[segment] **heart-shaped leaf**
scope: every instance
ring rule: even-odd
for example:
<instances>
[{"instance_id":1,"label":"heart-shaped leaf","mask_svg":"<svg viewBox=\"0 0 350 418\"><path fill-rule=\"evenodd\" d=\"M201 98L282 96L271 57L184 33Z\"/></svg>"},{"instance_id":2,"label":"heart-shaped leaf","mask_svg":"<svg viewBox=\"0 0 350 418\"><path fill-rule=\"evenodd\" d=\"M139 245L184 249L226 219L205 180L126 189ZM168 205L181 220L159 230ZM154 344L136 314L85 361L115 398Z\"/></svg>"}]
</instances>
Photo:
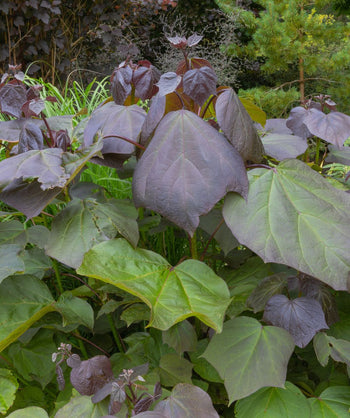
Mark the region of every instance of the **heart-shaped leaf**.
<instances>
[{"instance_id":1,"label":"heart-shaped leaf","mask_svg":"<svg viewBox=\"0 0 350 418\"><path fill-rule=\"evenodd\" d=\"M0 106L1 112L20 119L22 112L22 106L27 100L25 87L22 85L14 85L9 83L0 89Z\"/></svg>"},{"instance_id":2,"label":"heart-shaped leaf","mask_svg":"<svg viewBox=\"0 0 350 418\"><path fill-rule=\"evenodd\" d=\"M335 418L336 417L346 417L349 415L350 403L350 390L349 386L330 386L322 392L319 396L310 398L309 397L308 401L311 405L311 416L314 417Z\"/></svg>"},{"instance_id":3,"label":"heart-shaped leaf","mask_svg":"<svg viewBox=\"0 0 350 418\"><path fill-rule=\"evenodd\" d=\"M209 395L199 387L184 383L180 383L174 387L170 397L158 403L155 409L155 413L161 413L164 418L186 417L205 418L220 418L213 406Z\"/></svg>"},{"instance_id":4,"label":"heart-shaped leaf","mask_svg":"<svg viewBox=\"0 0 350 418\"><path fill-rule=\"evenodd\" d=\"M196 349L197 340L196 333L192 325L189 321L185 320L177 324L176 324L162 334L162 339L164 343L175 349L176 352L181 355L184 351L195 351Z\"/></svg>"},{"instance_id":5,"label":"heart-shaped leaf","mask_svg":"<svg viewBox=\"0 0 350 418\"><path fill-rule=\"evenodd\" d=\"M138 226L136 220L138 215L136 209L126 201L111 199L104 203L100 203L93 199L82 200L74 199L67 206L53 221L51 233L46 248L47 254L68 265L76 268L81 264L84 254L97 243L114 238L119 233L129 240L136 247L138 240Z\"/></svg>"},{"instance_id":6,"label":"heart-shaped leaf","mask_svg":"<svg viewBox=\"0 0 350 418\"><path fill-rule=\"evenodd\" d=\"M150 64L146 66L140 66L134 71L132 80L135 87L135 95L143 100L149 99L155 94L157 90L156 83L159 81L161 74L157 68Z\"/></svg>"},{"instance_id":7,"label":"heart-shaped leaf","mask_svg":"<svg viewBox=\"0 0 350 418\"><path fill-rule=\"evenodd\" d=\"M288 332L279 327L263 326L256 319L242 316L230 320L224 324L222 333L214 336L203 355L216 369L224 380L230 403L234 401L245 397L266 386L284 387L288 361L294 349L293 339Z\"/></svg>"},{"instance_id":8,"label":"heart-shaped leaf","mask_svg":"<svg viewBox=\"0 0 350 418\"><path fill-rule=\"evenodd\" d=\"M304 120L304 123L312 134L339 147L341 147L345 141L350 135L350 116L340 112L331 112L327 115L320 110L313 108L307 111L308 113Z\"/></svg>"},{"instance_id":9,"label":"heart-shaped leaf","mask_svg":"<svg viewBox=\"0 0 350 418\"><path fill-rule=\"evenodd\" d=\"M167 72L161 76L157 84L157 85L159 89L158 96L163 96L175 91L182 79L182 77L174 72Z\"/></svg>"},{"instance_id":10,"label":"heart-shaped leaf","mask_svg":"<svg viewBox=\"0 0 350 418\"><path fill-rule=\"evenodd\" d=\"M58 312L60 312L64 320L63 325L64 327L68 324L74 324L83 325L92 330L94 325L94 313L92 308L90 304L86 301L80 298L73 296L68 290L60 295L56 304L56 308Z\"/></svg>"},{"instance_id":11,"label":"heart-shaped leaf","mask_svg":"<svg viewBox=\"0 0 350 418\"><path fill-rule=\"evenodd\" d=\"M266 155L274 158L279 161L290 158L295 158L300 155L304 153L308 147L307 141L300 137L294 135L280 134L279 133L275 134L272 133L264 136L261 138L265 151Z\"/></svg>"},{"instance_id":12,"label":"heart-shaped leaf","mask_svg":"<svg viewBox=\"0 0 350 418\"><path fill-rule=\"evenodd\" d=\"M264 152L264 149L253 122L234 90L230 88L222 92L217 99L215 107L217 119L220 127L229 141L230 141L240 154L244 161L249 160L256 162L260 161Z\"/></svg>"},{"instance_id":13,"label":"heart-shaped leaf","mask_svg":"<svg viewBox=\"0 0 350 418\"><path fill-rule=\"evenodd\" d=\"M165 110L166 98L158 94L152 98L150 106L142 127L140 142L143 146L152 134L163 117Z\"/></svg>"},{"instance_id":14,"label":"heart-shaped leaf","mask_svg":"<svg viewBox=\"0 0 350 418\"><path fill-rule=\"evenodd\" d=\"M246 418L250 417L259 418L279 418L283 416L285 418L293 418L297 417L302 418L311 418L311 407L306 398L299 389L290 382L286 382L286 388L263 388L244 399L238 401L235 407L235 414L236 418Z\"/></svg>"},{"instance_id":15,"label":"heart-shaped leaf","mask_svg":"<svg viewBox=\"0 0 350 418\"><path fill-rule=\"evenodd\" d=\"M350 165L350 147L346 146L340 147L336 147L329 145L331 146L328 146L329 153L326 158L326 162L329 163L338 163L346 165Z\"/></svg>"},{"instance_id":16,"label":"heart-shaped leaf","mask_svg":"<svg viewBox=\"0 0 350 418\"><path fill-rule=\"evenodd\" d=\"M275 295L270 298L265 307L263 319L270 324L281 327L288 331L292 336L296 345L302 348L306 346L310 342L317 332L323 329L328 329L325 319L324 313L320 304L317 300L306 297L302 297L290 300L284 295Z\"/></svg>"},{"instance_id":17,"label":"heart-shaped leaf","mask_svg":"<svg viewBox=\"0 0 350 418\"><path fill-rule=\"evenodd\" d=\"M31 276L11 276L4 280L0 285L0 352L4 349L21 335L35 322L47 313L55 310L54 301L50 292L46 285L40 280Z\"/></svg>"},{"instance_id":18,"label":"heart-shaped leaf","mask_svg":"<svg viewBox=\"0 0 350 418\"><path fill-rule=\"evenodd\" d=\"M169 353L162 356L159 362L159 369L160 381L162 385L172 387L179 383L191 383L192 370L193 366L189 361L177 354L173 353Z\"/></svg>"},{"instance_id":19,"label":"heart-shaped leaf","mask_svg":"<svg viewBox=\"0 0 350 418\"><path fill-rule=\"evenodd\" d=\"M299 106L292 109L285 125L292 131L294 135L296 135L306 140L308 138L312 136L312 135L305 123L304 123L309 111L303 107Z\"/></svg>"},{"instance_id":20,"label":"heart-shaped leaf","mask_svg":"<svg viewBox=\"0 0 350 418\"><path fill-rule=\"evenodd\" d=\"M40 150L44 148L43 137L42 131L35 123L27 122L23 127L21 131L19 136L18 153L22 153L31 150Z\"/></svg>"},{"instance_id":21,"label":"heart-shaped leaf","mask_svg":"<svg viewBox=\"0 0 350 418\"><path fill-rule=\"evenodd\" d=\"M29 406L31 407L22 408L15 411L8 415L8 417L13 418L29 418L33 417L38 418L49 418L47 412L43 409L39 407L35 406Z\"/></svg>"},{"instance_id":22,"label":"heart-shaped leaf","mask_svg":"<svg viewBox=\"0 0 350 418\"><path fill-rule=\"evenodd\" d=\"M195 260L187 260L175 267L171 267L167 261L159 255L148 250L132 248L130 244L122 238L101 243L92 248L85 256L82 265L77 271L81 274L93 277L116 286L138 297L150 307L152 312L150 326L164 330L190 316L196 316L209 326L220 332L222 325L225 311L229 303L229 293L225 282L221 279L205 264Z\"/></svg>"},{"instance_id":23,"label":"heart-shaped leaf","mask_svg":"<svg viewBox=\"0 0 350 418\"><path fill-rule=\"evenodd\" d=\"M111 77L111 92L115 103L119 105L123 105L127 97L131 92L132 88L131 84L133 72L130 66L126 65L127 66L121 66L114 70Z\"/></svg>"},{"instance_id":24,"label":"heart-shaped leaf","mask_svg":"<svg viewBox=\"0 0 350 418\"><path fill-rule=\"evenodd\" d=\"M149 145L139 161L133 179L133 194L136 207L142 206L158 212L187 231L192 235L199 224L199 216L210 211L215 204L219 200L229 191L235 191L245 196L247 192L247 186L246 171L242 160L237 152L218 131L193 113L185 110L168 113L159 124Z\"/></svg>"},{"instance_id":25,"label":"heart-shaped leaf","mask_svg":"<svg viewBox=\"0 0 350 418\"><path fill-rule=\"evenodd\" d=\"M202 106L209 97L216 94L216 89L217 77L214 70L212 68L205 66L201 67L190 70L185 73L183 77L183 89L184 93L193 99L197 103Z\"/></svg>"},{"instance_id":26,"label":"heart-shaped leaf","mask_svg":"<svg viewBox=\"0 0 350 418\"><path fill-rule=\"evenodd\" d=\"M55 418L65 418L69 417L80 418L100 418L107 415L108 417L108 409L109 399L104 400L96 404L92 403L90 396L73 396L71 400L56 412Z\"/></svg>"},{"instance_id":27,"label":"heart-shaped leaf","mask_svg":"<svg viewBox=\"0 0 350 418\"><path fill-rule=\"evenodd\" d=\"M19 255L23 248L16 244L9 244L5 245L0 245L0 260L5 260L7 261L0 264L0 283L7 277L14 274L24 272L25 268L24 262Z\"/></svg>"},{"instance_id":28,"label":"heart-shaped leaf","mask_svg":"<svg viewBox=\"0 0 350 418\"><path fill-rule=\"evenodd\" d=\"M350 245L350 226L349 217L350 197L347 193L334 188L321 176L299 160L286 160L273 170L259 169L254 169L249 172L250 185L247 202L237 195L231 194L226 199L223 210L224 217L233 234L241 244L245 245L260 256L264 261L285 264L325 282L337 290L347 290L347 282L350 269L350 255L348 249Z\"/></svg>"}]
</instances>

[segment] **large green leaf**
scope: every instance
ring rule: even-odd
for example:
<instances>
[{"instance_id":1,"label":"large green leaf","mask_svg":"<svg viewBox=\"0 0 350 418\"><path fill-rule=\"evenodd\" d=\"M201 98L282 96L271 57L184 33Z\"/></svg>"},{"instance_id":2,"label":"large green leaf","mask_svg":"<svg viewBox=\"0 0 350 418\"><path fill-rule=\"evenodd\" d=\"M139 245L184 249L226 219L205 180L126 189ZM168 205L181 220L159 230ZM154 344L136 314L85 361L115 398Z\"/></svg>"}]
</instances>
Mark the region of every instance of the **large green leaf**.
<instances>
[{"instance_id":1,"label":"large green leaf","mask_svg":"<svg viewBox=\"0 0 350 418\"><path fill-rule=\"evenodd\" d=\"M49 418L47 412L43 409L39 407L35 406L32 406L20 409L19 409L11 413L8 417L13 418Z\"/></svg>"},{"instance_id":2,"label":"large green leaf","mask_svg":"<svg viewBox=\"0 0 350 418\"><path fill-rule=\"evenodd\" d=\"M50 330L40 329L29 342L22 342L18 341L12 344L11 345L8 350L8 354L18 372L28 381L34 380L39 381L43 388L52 380L55 374L55 365L52 361L52 353L56 351L57 346L53 339L53 332Z\"/></svg>"},{"instance_id":3,"label":"large green leaf","mask_svg":"<svg viewBox=\"0 0 350 418\"><path fill-rule=\"evenodd\" d=\"M6 413L13 403L15 398L16 392L18 388L18 383L16 378L12 374L10 370L6 369L0 369L0 414Z\"/></svg>"},{"instance_id":4,"label":"large green leaf","mask_svg":"<svg viewBox=\"0 0 350 418\"><path fill-rule=\"evenodd\" d=\"M160 380L161 384L167 387L172 387L179 383L191 383L192 370L193 366L189 361L182 357L177 354L169 353L162 356L159 362L159 370Z\"/></svg>"},{"instance_id":5,"label":"large green leaf","mask_svg":"<svg viewBox=\"0 0 350 418\"><path fill-rule=\"evenodd\" d=\"M294 348L294 342L288 332L279 327L263 326L255 319L242 316L230 320L224 324L223 333L214 336L203 355L217 370L223 379L231 403L236 400L243 398L266 386L284 387L288 362Z\"/></svg>"},{"instance_id":6,"label":"large green leaf","mask_svg":"<svg viewBox=\"0 0 350 418\"><path fill-rule=\"evenodd\" d=\"M143 207L156 211L193 235L199 223L199 216L208 213L219 200L229 191L234 191L246 197L248 186L245 167L242 159L234 147L227 141L225 137L209 124L192 112L185 110L179 110L168 113L160 122L148 147L137 164L133 179L133 197L137 207Z\"/></svg>"},{"instance_id":7,"label":"large green leaf","mask_svg":"<svg viewBox=\"0 0 350 418\"><path fill-rule=\"evenodd\" d=\"M298 270L315 277L328 284L337 290L347 290L348 274L350 270L350 217L349 213L350 197L347 193L334 188L321 176L299 160L286 160L273 170L259 169L249 171L250 187L247 201L234 194L230 194L225 201L223 212L225 220L232 232L240 242L258 254L266 262L273 262L288 265Z\"/></svg>"},{"instance_id":8,"label":"large green leaf","mask_svg":"<svg viewBox=\"0 0 350 418\"><path fill-rule=\"evenodd\" d=\"M137 210L130 203L121 200L111 199L105 203L101 203L93 199L88 199L84 200L74 199L53 221L51 233L46 248L47 254L63 263L76 268L81 264L84 254L97 243L113 238L119 233L129 240L135 247L138 240Z\"/></svg>"},{"instance_id":9,"label":"large green leaf","mask_svg":"<svg viewBox=\"0 0 350 418\"><path fill-rule=\"evenodd\" d=\"M178 265L173 267L162 257L156 253L142 249L134 249L125 239L115 239L96 245L86 254L78 273L92 277L114 285L138 297L151 308L151 315L150 326L164 330L190 316L195 316L205 323L219 332L221 331L225 311L229 303L229 292L225 282L221 279L206 265L196 260L187 260Z\"/></svg>"},{"instance_id":10,"label":"large green leaf","mask_svg":"<svg viewBox=\"0 0 350 418\"><path fill-rule=\"evenodd\" d=\"M5 279L0 285L0 352L19 337L22 334L35 322L47 313L55 310L54 301L49 290L45 284L37 278L30 276L12 276Z\"/></svg>"},{"instance_id":11,"label":"large green leaf","mask_svg":"<svg viewBox=\"0 0 350 418\"><path fill-rule=\"evenodd\" d=\"M309 398L308 401L311 405L312 410L311 417L334 418L343 418L349 417L350 409L350 386L331 386L325 390L316 398Z\"/></svg>"},{"instance_id":12,"label":"large green leaf","mask_svg":"<svg viewBox=\"0 0 350 418\"><path fill-rule=\"evenodd\" d=\"M94 325L94 313L92 308L90 304L86 301L80 298L74 296L68 291L67 291L60 295L56 304L56 309L62 314L64 322L63 325L65 326L68 324L74 324L83 325L92 330Z\"/></svg>"},{"instance_id":13,"label":"large green leaf","mask_svg":"<svg viewBox=\"0 0 350 418\"><path fill-rule=\"evenodd\" d=\"M14 274L24 272L25 268L24 261L20 258L19 254L22 249L22 247L18 245L14 244L10 244L6 245L0 245L0 260L2 260L0 267L0 283L7 277Z\"/></svg>"},{"instance_id":14,"label":"large green leaf","mask_svg":"<svg viewBox=\"0 0 350 418\"><path fill-rule=\"evenodd\" d=\"M80 418L100 418L103 416L108 414L108 406L109 400L104 400L96 404L93 404L90 396L78 396L73 398L66 405L59 409L55 415L55 418L65 418L69 417Z\"/></svg>"},{"instance_id":15,"label":"large green leaf","mask_svg":"<svg viewBox=\"0 0 350 418\"><path fill-rule=\"evenodd\" d=\"M184 351L195 351L197 343L197 337L194 328L190 322L186 320L176 324L166 331L163 332L162 338L164 343L175 349L176 352L181 355Z\"/></svg>"},{"instance_id":16,"label":"large green leaf","mask_svg":"<svg viewBox=\"0 0 350 418\"><path fill-rule=\"evenodd\" d=\"M290 382L286 382L286 388L263 388L248 397L238 401L235 407L236 418L296 418L311 418L311 408L306 398L299 389Z\"/></svg>"}]
</instances>

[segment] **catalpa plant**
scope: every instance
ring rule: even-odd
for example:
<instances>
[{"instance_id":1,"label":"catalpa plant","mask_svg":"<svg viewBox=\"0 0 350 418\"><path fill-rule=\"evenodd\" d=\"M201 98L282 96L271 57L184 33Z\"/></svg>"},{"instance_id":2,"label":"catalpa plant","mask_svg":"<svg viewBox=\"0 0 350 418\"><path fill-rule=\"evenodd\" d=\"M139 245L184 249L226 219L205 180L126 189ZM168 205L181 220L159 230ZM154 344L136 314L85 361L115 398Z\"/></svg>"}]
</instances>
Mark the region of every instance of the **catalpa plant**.
<instances>
[{"instance_id":1,"label":"catalpa plant","mask_svg":"<svg viewBox=\"0 0 350 418\"><path fill-rule=\"evenodd\" d=\"M344 144L350 134L350 117L338 111L328 96L319 96L292 110L288 120L266 119L265 113L251 102L239 98L232 88L218 85L215 71L206 59L191 56L191 48L202 40L197 34L188 37L168 37L169 42L184 55L175 72L160 73L149 61L125 61L116 68L111 77L111 97L103 102L85 119L78 124L73 123L74 117L46 117L39 87L27 87L18 68L3 77L0 88L0 110L9 120L0 122L1 139L7 155L0 163L0 200L33 221L33 227L15 220L0 223L0 255L4 261L0 269L0 347L15 355L21 346L17 339L29 328L45 323L45 314L51 328L66 332L81 326L93 333L99 316L108 315L118 352L126 362L137 352L137 362L150 351L149 360L162 385L175 388L169 398L156 406L152 416L174 416L171 411L180 405L179 414L196 417L218 416L202 389L191 386L192 367L203 380L225 385L229 404L236 401L237 417L255 416L250 399L256 395L259 405L274 397L273 409L278 407L280 398L290 406L303 403L302 409L316 415L326 399L343 399L341 389L331 394L318 392L312 403L292 384L300 378L287 375L287 367L296 345L298 354L293 361L303 358L302 351L313 339L315 356L322 367L330 361L341 363L345 374L350 362L348 341L339 337L333 328L341 317L336 306L346 306L336 295L348 298L350 265L350 201L348 178L342 182L328 178L323 166L324 160L350 163L349 147ZM152 394L136 396L133 372L113 373L107 357L101 356L83 360L65 349L54 358L61 388L65 385L63 361L71 368L70 381L81 395L82 404L100 405L106 415L127 408L130 414L146 414L161 394L157 383L153 382ZM114 168L119 175L132 177L132 201L111 197L101 186L77 181L87 162ZM167 252L154 252L147 237L156 231L164 232L169 225L187 237L191 258L182 253L171 265ZM127 325L147 320L148 326L159 333L127 337L127 348L115 329L111 314L118 311ZM59 272L82 281L88 290L64 288ZM57 285L53 294L42 279L49 270L54 271ZM79 401L72 399L55 417L68 416ZM57 202L53 215L42 211ZM186 399L187 392L194 396L190 403ZM102 306L95 316L96 301ZM181 355L190 351L189 361ZM63 318L63 326L57 322L57 316ZM206 243L197 239L206 236ZM164 351L167 344L172 351Z\"/></svg>"}]
</instances>

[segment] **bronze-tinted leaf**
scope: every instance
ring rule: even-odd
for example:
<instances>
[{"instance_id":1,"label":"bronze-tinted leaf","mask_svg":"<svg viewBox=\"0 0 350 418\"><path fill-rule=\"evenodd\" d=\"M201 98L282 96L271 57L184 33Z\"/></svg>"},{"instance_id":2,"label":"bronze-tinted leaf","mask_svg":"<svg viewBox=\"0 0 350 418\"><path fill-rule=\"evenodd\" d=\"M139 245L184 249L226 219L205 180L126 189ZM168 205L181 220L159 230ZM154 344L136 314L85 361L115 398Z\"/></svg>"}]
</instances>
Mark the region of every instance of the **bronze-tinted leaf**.
<instances>
[{"instance_id":1,"label":"bronze-tinted leaf","mask_svg":"<svg viewBox=\"0 0 350 418\"><path fill-rule=\"evenodd\" d=\"M22 112L22 106L27 100L26 96L26 92L25 88L21 85L14 85L9 83L0 89L0 106L1 112L20 119Z\"/></svg>"},{"instance_id":2,"label":"bronze-tinted leaf","mask_svg":"<svg viewBox=\"0 0 350 418\"><path fill-rule=\"evenodd\" d=\"M202 106L209 97L216 94L216 89L217 77L213 69L205 66L200 68L187 71L183 77L183 87L184 93L193 99L197 103Z\"/></svg>"},{"instance_id":3,"label":"bronze-tinted leaf","mask_svg":"<svg viewBox=\"0 0 350 418\"><path fill-rule=\"evenodd\" d=\"M259 162L261 159L264 152L263 146L252 120L236 94L230 87L220 94L216 101L215 109L218 122L224 134L229 141L237 150L245 161L249 160L255 162Z\"/></svg>"},{"instance_id":4,"label":"bronze-tinted leaf","mask_svg":"<svg viewBox=\"0 0 350 418\"><path fill-rule=\"evenodd\" d=\"M133 70L128 66L123 66L114 70L114 71L111 77L111 92L114 100L116 104L123 105L127 97L131 92L132 88L131 83Z\"/></svg>"},{"instance_id":5,"label":"bronze-tinted leaf","mask_svg":"<svg viewBox=\"0 0 350 418\"><path fill-rule=\"evenodd\" d=\"M30 150L40 150L44 148L43 139L43 135L41 130L36 124L29 122L25 123L20 132L19 139L18 149L18 153L22 153L26 152Z\"/></svg>"},{"instance_id":6,"label":"bronze-tinted leaf","mask_svg":"<svg viewBox=\"0 0 350 418\"><path fill-rule=\"evenodd\" d=\"M156 93L158 89L156 85L160 78L160 73L158 69L152 65L148 66L140 66L134 71L132 80L135 87L135 95L143 100L149 99Z\"/></svg>"},{"instance_id":7,"label":"bronze-tinted leaf","mask_svg":"<svg viewBox=\"0 0 350 418\"><path fill-rule=\"evenodd\" d=\"M176 89L180 83L182 78L174 72L167 72L161 76L157 84L157 85L159 89L158 95L163 96L172 92L176 90Z\"/></svg>"},{"instance_id":8,"label":"bronze-tinted leaf","mask_svg":"<svg viewBox=\"0 0 350 418\"><path fill-rule=\"evenodd\" d=\"M286 126L290 129L291 129L294 134L304 139L306 139L312 136L312 135L305 123L305 119L307 116L309 112L309 110L304 108L304 107L299 106L292 109L286 123Z\"/></svg>"}]
</instances>

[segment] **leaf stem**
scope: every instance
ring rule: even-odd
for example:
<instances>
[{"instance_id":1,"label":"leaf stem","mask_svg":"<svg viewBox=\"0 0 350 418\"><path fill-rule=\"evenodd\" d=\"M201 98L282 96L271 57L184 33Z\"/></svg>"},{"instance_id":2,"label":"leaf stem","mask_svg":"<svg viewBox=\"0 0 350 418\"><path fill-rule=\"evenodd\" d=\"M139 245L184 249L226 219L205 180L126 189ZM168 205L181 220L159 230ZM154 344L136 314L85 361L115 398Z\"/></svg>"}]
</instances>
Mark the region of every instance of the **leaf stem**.
<instances>
[{"instance_id":1,"label":"leaf stem","mask_svg":"<svg viewBox=\"0 0 350 418\"><path fill-rule=\"evenodd\" d=\"M113 336L118 348L119 352L124 353L126 352L126 349L120 336L116 328L111 314L109 313L108 312L107 316Z\"/></svg>"},{"instance_id":2,"label":"leaf stem","mask_svg":"<svg viewBox=\"0 0 350 418\"><path fill-rule=\"evenodd\" d=\"M203 261L210 244L213 239L215 235L223 224L224 224L224 217L217 226L214 231L209 238L209 239L201 255L200 260L201 261Z\"/></svg>"},{"instance_id":3,"label":"leaf stem","mask_svg":"<svg viewBox=\"0 0 350 418\"><path fill-rule=\"evenodd\" d=\"M72 335L76 337L79 340L81 340L86 342L97 349L102 352L107 356L109 357L110 356L109 353L97 345L90 341L84 337L83 337L78 333L73 333Z\"/></svg>"},{"instance_id":4,"label":"leaf stem","mask_svg":"<svg viewBox=\"0 0 350 418\"><path fill-rule=\"evenodd\" d=\"M146 148L142 145L130 139L123 136L117 135L109 135L105 136L101 139L112 138L118 138L130 143L135 146L143 150L146 150Z\"/></svg>"},{"instance_id":5,"label":"leaf stem","mask_svg":"<svg viewBox=\"0 0 350 418\"><path fill-rule=\"evenodd\" d=\"M317 165L319 164L320 148L321 141L320 138L317 138L316 141L316 147L315 160L315 164Z\"/></svg>"},{"instance_id":6,"label":"leaf stem","mask_svg":"<svg viewBox=\"0 0 350 418\"><path fill-rule=\"evenodd\" d=\"M198 260L197 242L196 236L196 232L194 232L193 237L189 236L190 246L191 251L191 255L192 259Z\"/></svg>"},{"instance_id":7,"label":"leaf stem","mask_svg":"<svg viewBox=\"0 0 350 418\"><path fill-rule=\"evenodd\" d=\"M56 260L52 258L52 262L55 273L55 275L57 282L60 293L62 294L64 291L62 284L60 273L57 260Z\"/></svg>"}]
</instances>

